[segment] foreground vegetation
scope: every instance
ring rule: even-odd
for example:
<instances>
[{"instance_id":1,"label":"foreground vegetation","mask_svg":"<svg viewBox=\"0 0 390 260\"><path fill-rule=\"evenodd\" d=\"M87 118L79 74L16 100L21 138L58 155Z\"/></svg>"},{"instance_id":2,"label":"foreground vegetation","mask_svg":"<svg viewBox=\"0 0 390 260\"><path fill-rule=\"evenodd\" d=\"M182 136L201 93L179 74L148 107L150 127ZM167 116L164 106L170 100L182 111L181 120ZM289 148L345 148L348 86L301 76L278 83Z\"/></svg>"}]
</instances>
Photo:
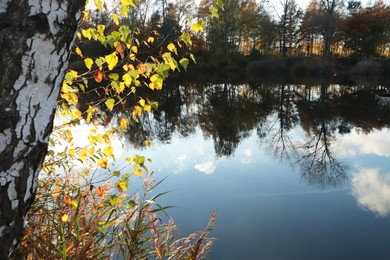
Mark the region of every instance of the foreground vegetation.
<instances>
[{"instance_id":1,"label":"foreground vegetation","mask_svg":"<svg viewBox=\"0 0 390 260\"><path fill-rule=\"evenodd\" d=\"M191 52L193 34L203 30L203 20L188 21L188 27L173 34L169 38L152 28L145 34L141 34L140 26L129 23L128 18L143 7L132 1L123 0L108 9L107 3L95 0L96 12L84 10L84 20L77 34L77 41L73 56L73 67L68 71L62 84L55 123L55 127L51 135L49 148L38 183L38 193L27 217L25 234L18 252L19 256L31 259L105 259L109 258L130 259L203 259L214 241L207 236L215 222L216 212L212 214L210 221L203 231L186 236L182 235L166 210L170 207L159 205L157 199L166 193L153 194L158 183L146 164L152 161L139 154L126 156L124 163L117 163L113 140L127 132L130 125L140 124L139 118L144 114L158 109L158 103L142 93L162 90L165 79L173 72L186 70L189 64L194 57ZM117 117L113 118L112 111L120 106L129 116ZM84 46L96 44L105 51L97 54ZM79 103L79 98L92 94L97 96L86 104ZM134 178L141 178L144 184L142 189L133 184ZM150 141L145 139L141 144L146 147L150 146ZM99 23L104 15L106 24ZM161 27L160 23L155 23L156 29ZM213 8L215 13L221 6Z\"/></svg>"}]
</instances>

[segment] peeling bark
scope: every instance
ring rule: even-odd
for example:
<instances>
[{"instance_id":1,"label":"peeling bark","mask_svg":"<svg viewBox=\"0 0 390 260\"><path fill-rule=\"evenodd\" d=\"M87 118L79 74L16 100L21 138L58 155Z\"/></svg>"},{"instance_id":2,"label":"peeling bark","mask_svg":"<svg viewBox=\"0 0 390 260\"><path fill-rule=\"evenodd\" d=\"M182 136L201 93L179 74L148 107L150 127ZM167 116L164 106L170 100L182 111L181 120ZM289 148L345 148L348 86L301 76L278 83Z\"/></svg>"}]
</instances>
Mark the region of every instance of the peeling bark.
<instances>
[{"instance_id":1,"label":"peeling bark","mask_svg":"<svg viewBox=\"0 0 390 260\"><path fill-rule=\"evenodd\" d=\"M52 129L54 114L59 91L81 14L86 1L72 0L2 0L0 4L0 149L0 259L7 259L11 257L23 234L24 220L26 214L34 199L37 186L37 177L47 151L48 139Z\"/></svg>"}]
</instances>

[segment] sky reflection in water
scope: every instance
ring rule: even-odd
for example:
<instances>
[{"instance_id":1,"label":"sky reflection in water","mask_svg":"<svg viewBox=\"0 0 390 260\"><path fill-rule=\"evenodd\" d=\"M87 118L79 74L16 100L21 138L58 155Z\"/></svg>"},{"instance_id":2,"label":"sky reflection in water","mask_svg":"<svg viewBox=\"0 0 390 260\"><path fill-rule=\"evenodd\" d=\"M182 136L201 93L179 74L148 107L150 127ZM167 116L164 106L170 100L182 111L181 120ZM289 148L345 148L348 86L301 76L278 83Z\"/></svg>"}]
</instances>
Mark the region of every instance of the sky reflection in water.
<instances>
[{"instance_id":1,"label":"sky reflection in water","mask_svg":"<svg viewBox=\"0 0 390 260\"><path fill-rule=\"evenodd\" d=\"M149 127L153 133L138 129L130 130L130 138L136 141L143 138L152 140L152 147L139 152L131 144L126 144L123 156L136 152L152 159L153 163L146 166L155 171L158 179L168 176L156 192L173 190L158 202L163 205L174 205L178 208L168 211L177 223L183 224L182 231L188 233L202 229L206 224L213 210L218 209L219 213L213 235L218 238L210 255L211 259L390 259L390 165L388 161L390 154L390 146L388 108L379 105L373 93L362 91L357 87L345 87L324 85L312 87L285 85L251 87L247 85L233 86L224 85L187 89L179 87L164 94L167 99L160 101L161 112L155 113L153 119L147 119L141 125ZM116 151L123 145L118 141ZM182 130L174 124L182 124ZM185 133L180 135L178 129Z\"/></svg>"},{"instance_id":2,"label":"sky reflection in water","mask_svg":"<svg viewBox=\"0 0 390 260\"><path fill-rule=\"evenodd\" d=\"M385 259L390 256L388 244L390 240L390 178L387 154L382 151L383 142L372 142L368 149L363 140L381 140L374 135L385 135L388 130L378 131L369 135L353 133L344 135L335 152L339 157L348 156L348 161L352 166L350 181L341 187L323 189L309 185L302 178L297 169L286 163L281 163L270 155L259 142L255 132L241 143L232 157L217 157L214 152L212 139L204 140L199 130L195 134L185 138L173 138L170 144L158 145L142 153L154 160L150 167L157 171L157 177L169 176L160 188L161 191L174 190L162 199L162 203L179 206L170 212L177 222L183 224L183 230L187 232L202 229L212 211L218 208L219 214L213 235L218 238L209 259ZM354 154L344 148L349 145L348 140L354 140Z\"/></svg>"}]
</instances>

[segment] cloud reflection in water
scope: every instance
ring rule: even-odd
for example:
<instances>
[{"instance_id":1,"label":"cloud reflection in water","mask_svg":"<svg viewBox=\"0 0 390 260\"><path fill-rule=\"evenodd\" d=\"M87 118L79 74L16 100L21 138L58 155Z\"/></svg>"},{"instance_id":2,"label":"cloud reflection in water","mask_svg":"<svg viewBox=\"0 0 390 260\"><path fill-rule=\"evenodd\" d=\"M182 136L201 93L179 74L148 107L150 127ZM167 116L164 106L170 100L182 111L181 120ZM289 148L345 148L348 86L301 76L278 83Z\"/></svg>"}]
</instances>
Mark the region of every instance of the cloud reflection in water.
<instances>
[{"instance_id":1,"label":"cloud reflection in water","mask_svg":"<svg viewBox=\"0 0 390 260\"><path fill-rule=\"evenodd\" d=\"M352 194L355 198L358 204L362 209L371 211L380 216L390 216L390 173L382 174L379 173L379 169L361 169L360 171L352 176Z\"/></svg>"}]
</instances>

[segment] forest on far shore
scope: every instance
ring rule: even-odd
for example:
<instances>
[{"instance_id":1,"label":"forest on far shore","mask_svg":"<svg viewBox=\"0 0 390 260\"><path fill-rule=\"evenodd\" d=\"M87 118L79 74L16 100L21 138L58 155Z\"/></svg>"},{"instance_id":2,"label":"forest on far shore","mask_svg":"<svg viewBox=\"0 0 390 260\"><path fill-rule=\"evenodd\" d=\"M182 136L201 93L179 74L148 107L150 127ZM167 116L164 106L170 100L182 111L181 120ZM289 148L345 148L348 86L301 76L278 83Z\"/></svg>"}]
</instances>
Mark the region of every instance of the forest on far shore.
<instances>
[{"instance_id":1,"label":"forest on far shore","mask_svg":"<svg viewBox=\"0 0 390 260\"><path fill-rule=\"evenodd\" d=\"M158 56L162 51L163 43L173 41L181 37L183 28L188 28L189 16L193 22L202 19L202 29L193 35L191 51L196 57L197 66L190 66L191 70L210 72L226 72L230 71L256 73L260 70L266 75L287 71L299 74L332 74L336 73L375 74L387 75L390 71L389 59L390 55L390 5L382 0L371 1L365 6L358 0L311 0L305 10L301 9L295 0L266 1L246 0L203 0L197 5L191 0L140 0L136 2L137 8L131 9L127 17L121 17L121 24L127 25L137 33L138 39L144 39L148 46L140 55L144 55L145 59L150 56ZM109 16L112 11L108 10L96 13L89 22L96 25L103 24L108 28L116 28ZM100 49L83 46L94 54ZM214 15L211 19L205 19L211 10ZM213 9L214 4L224 7L218 10ZM149 42L152 33L153 42Z\"/></svg>"}]
</instances>

